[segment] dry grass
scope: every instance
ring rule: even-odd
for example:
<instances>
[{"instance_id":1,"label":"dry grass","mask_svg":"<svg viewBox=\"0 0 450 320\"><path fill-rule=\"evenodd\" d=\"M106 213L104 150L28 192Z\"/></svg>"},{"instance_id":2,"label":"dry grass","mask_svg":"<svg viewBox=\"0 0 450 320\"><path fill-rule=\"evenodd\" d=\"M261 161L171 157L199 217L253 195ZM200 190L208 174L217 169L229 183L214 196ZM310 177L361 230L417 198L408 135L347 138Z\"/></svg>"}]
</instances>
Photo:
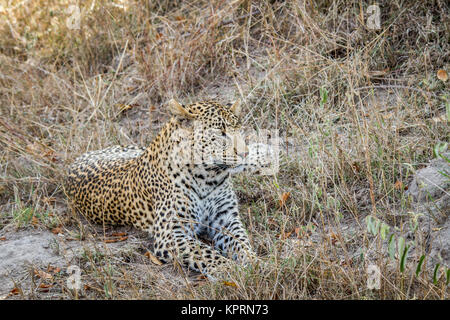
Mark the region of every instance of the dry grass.
<instances>
[{"instance_id":1,"label":"dry grass","mask_svg":"<svg viewBox=\"0 0 450 320\"><path fill-rule=\"evenodd\" d=\"M230 272L230 284L180 281L180 271L148 265L139 250L119 254L103 255L95 251L86 252L79 261L83 271L83 280L90 287L80 298L309 299L443 299L448 298L444 275L435 284L424 271L418 278L414 271L424 243L417 243L404 272L399 271L398 262L386 258L385 240L366 232L364 218L370 213L384 221L411 208L399 184L407 185L413 173L431 158L434 144L448 140L448 85L435 77L438 69L449 70L449 8L445 1L381 1L381 30L367 28L366 2L338 1L85 1L80 3L81 13L80 30L67 27L69 1L6 1L0 8L0 223L0 229L9 226L51 229L60 224L82 234L83 224L68 211L63 189L64 170L71 161L82 153L120 143L147 145L167 117L163 103L173 96L185 102L214 97L225 102L239 98L244 102L246 125L255 128L279 129L283 141L281 171L274 177L236 176L236 188L242 203L242 215L255 247L267 264ZM375 261L383 273L381 290L367 290L366 266ZM53 293L57 298L78 298L60 280ZM399 234L407 229L408 217L390 223ZM279 199L288 192L289 198L280 208ZM39 293L27 298L46 298L45 294ZM41 220L30 225L33 216Z\"/></svg>"}]
</instances>

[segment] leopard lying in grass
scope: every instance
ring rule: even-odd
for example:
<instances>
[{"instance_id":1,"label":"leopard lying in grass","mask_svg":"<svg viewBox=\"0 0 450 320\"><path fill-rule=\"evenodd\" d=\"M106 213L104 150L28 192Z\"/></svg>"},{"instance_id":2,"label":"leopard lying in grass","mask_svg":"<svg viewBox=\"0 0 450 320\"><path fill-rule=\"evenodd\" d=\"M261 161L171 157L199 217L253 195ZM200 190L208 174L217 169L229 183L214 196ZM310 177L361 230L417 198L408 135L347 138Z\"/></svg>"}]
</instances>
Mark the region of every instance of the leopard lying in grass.
<instances>
[{"instance_id":1,"label":"leopard lying in grass","mask_svg":"<svg viewBox=\"0 0 450 320\"><path fill-rule=\"evenodd\" d=\"M240 108L239 102L225 106L213 101L201 102L185 106L171 99L168 106L173 116L148 148L114 146L103 150L86 153L80 157L70 166L67 184L68 194L74 208L88 218L96 222L117 225L131 225L149 232L155 238L154 253L161 261L166 262L177 259L190 268L200 272L213 279L231 259L246 263L254 255L248 237L239 216L237 196L233 190L230 175L243 171L253 171L269 166L273 153L271 148L262 144L256 144L247 148L239 133L241 126L239 118ZM200 240L207 239L211 246Z\"/></svg>"}]
</instances>

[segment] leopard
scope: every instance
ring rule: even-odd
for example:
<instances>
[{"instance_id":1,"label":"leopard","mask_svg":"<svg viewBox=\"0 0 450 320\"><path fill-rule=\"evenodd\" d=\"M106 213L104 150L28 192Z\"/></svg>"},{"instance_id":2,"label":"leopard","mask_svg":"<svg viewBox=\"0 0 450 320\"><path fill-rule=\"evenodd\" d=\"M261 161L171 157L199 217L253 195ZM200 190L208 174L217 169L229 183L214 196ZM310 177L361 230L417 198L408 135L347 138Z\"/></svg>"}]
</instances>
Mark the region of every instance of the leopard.
<instances>
[{"instance_id":1,"label":"leopard","mask_svg":"<svg viewBox=\"0 0 450 320\"><path fill-rule=\"evenodd\" d=\"M67 194L73 209L95 223L107 225L128 225L148 232L154 241L152 253L163 263L176 261L188 269L194 270L213 280L217 280L232 263L248 264L258 257L253 249L239 213L238 198L233 188L232 175L242 172L258 173L260 169L269 167L273 156L272 149L267 145L259 143L248 146L242 135L241 104L239 100L233 103L222 104L212 99L184 105L173 99L167 103L170 118L147 148L132 145L126 146L116 145L105 149L88 152L80 156L69 166L66 183Z\"/></svg>"}]
</instances>

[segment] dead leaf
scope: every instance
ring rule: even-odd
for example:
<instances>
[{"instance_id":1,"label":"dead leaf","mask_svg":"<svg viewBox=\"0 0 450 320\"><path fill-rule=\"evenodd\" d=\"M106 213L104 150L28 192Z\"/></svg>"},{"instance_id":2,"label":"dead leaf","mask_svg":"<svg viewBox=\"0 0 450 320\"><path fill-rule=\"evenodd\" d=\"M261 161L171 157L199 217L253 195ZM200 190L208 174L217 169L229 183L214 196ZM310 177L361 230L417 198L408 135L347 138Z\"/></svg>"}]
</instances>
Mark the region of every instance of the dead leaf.
<instances>
[{"instance_id":1,"label":"dead leaf","mask_svg":"<svg viewBox=\"0 0 450 320\"><path fill-rule=\"evenodd\" d=\"M157 265L162 265L163 263L149 251L148 251L143 255L145 256L151 260L151 262Z\"/></svg>"},{"instance_id":2,"label":"dead leaf","mask_svg":"<svg viewBox=\"0 0 450 320\"><path fill-rule=\"evenodd\" d=\"M53 280L53 276L50 274L41 270L34 270L34 274L38 277L44 280L48 280L49 281Z\"/></svg>"},{"instance_id":3,"label":"dead leaf","mask_svg":"<svg viewBox=\"0 0 450 320\"><path fill-rule=\"evenodd\" d=\"M125 232L119 232L115 233L112 233L111 236L114 237L122 237L127 235L127 233Z\"/></svg>"},{"instance_id":4,"label":"dead leaf","mask_svg":"<svg viewBox=\"0 0 450 320\"><path fill-rule=\"evenodd\" d=\"M290 192L286 192L282 194L279 200L279 203L280 207L283 207L285 204L287 200L290 196Z\"/></svg>"},{"instance_id":5,"label":"dead leaf","mask_svg":"<svg viewBox=\"0 0 450 320\"><path fill-rule=\"evenodd\" d=\"M50 265L47 267L47 271L52 273L55 274L60 272L61 270L62 269L58 267L54 267Z\"/></svg>"},{"instance_id":6,"label":"dead leaf","mask_svg":"<svg viewBox=\"0 0 450 320\"><path fill-rule=\"evenodd\" d=\"M63 232L62 228L59 226L60 227L56 227L51 230L52 233L55 234L62 234Z\"/></svg>"},{"instance_id":7,"label":"dead leaf","mask_svg":"<svg viewBox=\"0 0 450 320\"><path fill-rule=\"evenodd\" d=\"M106 239L105 238L104 243L112 243L119 242L119 239Z\"/></svg>"},{"instance_id":8,"label":"dead leaf","mask_svg":"<svg viewBox=\"0 0 450 320\"><path fill-rule=\"evenodd\" d=\"M125 232L120 232L111 234L111 235L112 238L106 239L103 241L106 243L113 243L127 240L128 238L127 233Z\"/></svg>"},{"instance_id":9,"label":"dead leaf","mask_svg":"<svg viewBox=\"0 0 450 320\"><path fill-rule=\"evenodd\" d=\"M20 291L17 287L14 287L10 292L9 294L12 295L17 295L21 292Z\"/></svg>"},{"instance_id":10,"label":"dead leaf","mask_svg":"<svg viewBox=\"0 0 450 320\"><path fill-rule=\"evenodd\" d=\"M394 188L397 190L402 190L404 189L404 185L403 185L402 181L398 180L394 185Z\"/></svg>"},{"instance_id":11,"label":"dead leaf","mask_svg":"<svg viewBox=\"0 0 450 320\"><path fill-rule=\"evenodd\" d=\"M4 236L2 237L0 237L0 241L6 241L6 237Z\"/></svg>"},{"instance_id":12,"label":"dead leaf","mask_svg":"<svg viewBox=\"0 0 450 320\"><path fill-rule=\"evenodd\" d=\"M210 283L205 275L201 274L195 277L195 282L192 283L192 285L196 287L198 286L202 286L207 284Z\"/></svg>"},{"instance_id":13,"label":"dead leaf","mask_svg":"<svg viewBox=\"0 0 450 320\"><path fill-rule=\"evenodd\" d=\"M301 229L300 227L296 227L294 230L295 235L296 233L297 238L301 238L302 237L301 233Z\"/></svg>"},{"instance_id":14,"label":"dead leaf","mask_svg":"<svg viewBox=\"0 0 450 320\"><path fill-rule=\"evenodd\" d=\"M207 280L208 279L205 275L201 274L197 276L196 279L197 280L201 281L202 280Z\"/></svg>"},{"instance_id":15,"label":"dead leaf","mask_svg":"<svg viewBox=\"0 0 450 320\"><path fill-rule=\"evenodd\" d=\"M228 286L237 288L238 286L237 287L236 283L227 281L223 281L223 284L226 286Z\"/></svg>"},{"instance_id":16,"label":"dead leaf","mask_svg":"<svg viewBox=\"0 0 450 320\"><path fill-rule=\"evenodd\" d=\"M35 226L38 225L39 221L37 217L33 216L31 220L31 224Z\"/></svg>"},{"instance_id":17,"label":"dead leaf","mask_svg":"<svg viewBox=\"0 0 450 320\"><path fill-rule=\"evenodd\" d=\"M437 75L438 79L439 79L444 82L446 82L448 79L448 75L446 71L442 69L441 69L437 71Z\"/></svg>"}]
</instances>

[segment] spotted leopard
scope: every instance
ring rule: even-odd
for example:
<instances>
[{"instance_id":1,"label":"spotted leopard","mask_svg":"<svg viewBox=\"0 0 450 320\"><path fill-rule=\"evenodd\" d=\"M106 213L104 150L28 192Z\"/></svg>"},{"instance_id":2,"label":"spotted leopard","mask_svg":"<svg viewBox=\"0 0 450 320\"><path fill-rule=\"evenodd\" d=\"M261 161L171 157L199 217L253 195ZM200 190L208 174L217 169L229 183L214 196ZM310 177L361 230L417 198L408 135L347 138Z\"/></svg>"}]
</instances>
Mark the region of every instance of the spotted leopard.
<instances>
[{"instance_id":1,"label":"spotted leopard","mask_svg":"<svg viewBox=\"0 0 450 320\"><path fill-rule=\"evenodd\" d=\"M130 225L148 231L154 239L154 253L163 263L178 259L182 264L213 279L230 261L247 262L255 256L245 229L239 217L238 201L232 186L231 175L243 171L254 171L270 165L271 149L261 144L252 145L248 148L240 134L242 127L239 117L240 103L222 105L214 101L199 102L184 106L172 99L167 106L173 115L148 148L115 146L102 150L89 152L76 159L69 169L67 180L67 193L74 209L97 223L117 225Z\"/></svg>"}]
</instances>

